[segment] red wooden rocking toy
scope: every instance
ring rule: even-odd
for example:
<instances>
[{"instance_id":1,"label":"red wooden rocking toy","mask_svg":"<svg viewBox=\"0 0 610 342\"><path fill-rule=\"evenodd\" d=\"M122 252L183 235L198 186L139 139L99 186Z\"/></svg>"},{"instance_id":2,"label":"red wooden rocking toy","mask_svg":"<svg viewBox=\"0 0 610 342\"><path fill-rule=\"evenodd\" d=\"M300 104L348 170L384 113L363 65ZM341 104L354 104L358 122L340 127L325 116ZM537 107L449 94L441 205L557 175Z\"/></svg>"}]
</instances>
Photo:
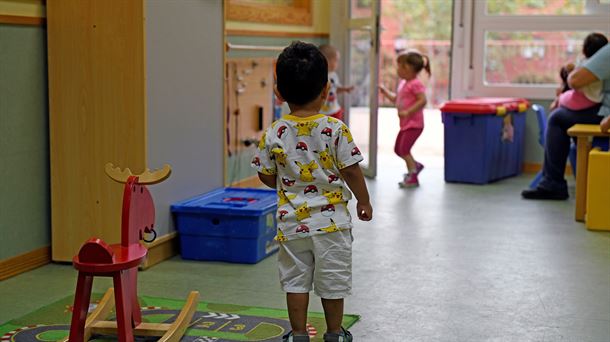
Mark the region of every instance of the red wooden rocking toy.
<instances>
[{"instance_id":1,"label":"red wooden rocking toy","mask_svg":"<svg viewBox=\"0 0 610 342\"><path fill-rule=\"evenodd\" d=\"M134 335L143 336L161 336L160 341L180 341L195 311L200 294L193 290L189 295L185 305L174 322L170 324L156 323L143 323L137 296L137 277L138 267L146 256L147 250L140 242L146 232L156 234L154 230L155 212L152 197L145 185L158 183L169 177L171 170L168 164L161 169L153 172L147 169L143 174L133 175L129 169L122 171L109 163L104 167L108 176L119 183L124 183L121 228L121 244L108 245L98 238L92 238L85 242L73 260L74 267L79 271L69 337L63 341L80 342L87 341L93 333L118 335L119 341L134 341ZM87 317L93 280L95 276L113 277L114 289L110 288L105 294L95 310ZM114 306L116 306L116 321L104 321Z\"/></svg>"}]
</instances>

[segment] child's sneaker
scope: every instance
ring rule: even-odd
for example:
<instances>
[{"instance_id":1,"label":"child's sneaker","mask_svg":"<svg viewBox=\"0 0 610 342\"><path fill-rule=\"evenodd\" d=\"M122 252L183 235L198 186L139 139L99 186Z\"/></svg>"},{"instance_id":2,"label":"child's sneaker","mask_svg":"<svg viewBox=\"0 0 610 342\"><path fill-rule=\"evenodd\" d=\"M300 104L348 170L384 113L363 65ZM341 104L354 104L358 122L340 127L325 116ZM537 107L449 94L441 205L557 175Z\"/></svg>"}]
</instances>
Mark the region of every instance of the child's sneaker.
<instances>
[{"instance_id":1,"label":"child's sneaker","mask_svg":"<svg viewBox=\"0 0 610 342\"><path fill-rule=\"evenodd\" d=\"M417 175L416 173L412 173L407 175L406 176L402 182L399 182L399 186L402 188L408 188L415 187L419 186Z\"/></svg>"},{"instance_id":2,"label":"child's sneaker","mask_svg":"<svg viewBox=\"0 0 610 342\"><path fill-rule=\"evenodd\" d=\"M285 342L309 342L310 340L309 336L305 335L296 335L298 336L293 335L292 331L289 332L289 333L283 336L282 341Z\"/></svg>"},{"instance_id":3,"label":"child's sneaker","mask_svg":"<svg viewBox=\"0 0 610 342\"><path fill-rule=\"evenodd\" d=\"M342 327L341 328L341 332L337 334L338 333L325 333L323 338L324 342L352 342L353 340L352 334L347 330Z\"/></svg>"},{"instance_id":4,"label":"child's sneaker","mask_svg":"<svg viewBox=\"0 0 610 342\"><path fill-rule=\"evenodd\" d=\"M424 165L418 162L416 162L416 169L415 173L418 174L424 169ZM404 173L403 176L405 178L407 178L409 175L409 173Z\"/></svg>"}]
</instances>

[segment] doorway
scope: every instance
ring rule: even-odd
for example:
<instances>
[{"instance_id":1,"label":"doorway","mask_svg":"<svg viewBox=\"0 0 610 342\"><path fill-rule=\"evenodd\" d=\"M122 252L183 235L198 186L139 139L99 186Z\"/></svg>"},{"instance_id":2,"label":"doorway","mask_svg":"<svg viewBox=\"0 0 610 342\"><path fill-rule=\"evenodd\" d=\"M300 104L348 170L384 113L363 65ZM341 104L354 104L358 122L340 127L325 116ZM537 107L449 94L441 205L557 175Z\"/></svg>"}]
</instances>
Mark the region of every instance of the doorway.
<instances>
[{"instance_id":1,"label":"doorway","mask_svg":"<svg viewBox=\"0 0 610 342\"><path fill-rule=\"evenodd\" d=\"M380 82L390 89L396 89L398 79L396 75L396 56L399 51L414 49L429 57L432 73L429 78L424 71L419 75L426 86L427 105L424 110L425 128L422 134L414 146L412 151L415 158L424 163L427 168L443 169L443 126L439 106L449 99L451 43L453 1L381 0L381 19L379 77ZM399 130L397 113L394 104L379 96L378 125L379 136L378 143L378 155L380 171L392 172L388 176L396 178L405 170L404 162L394 154L394 141Z\"/></svg>"}]
</instances>

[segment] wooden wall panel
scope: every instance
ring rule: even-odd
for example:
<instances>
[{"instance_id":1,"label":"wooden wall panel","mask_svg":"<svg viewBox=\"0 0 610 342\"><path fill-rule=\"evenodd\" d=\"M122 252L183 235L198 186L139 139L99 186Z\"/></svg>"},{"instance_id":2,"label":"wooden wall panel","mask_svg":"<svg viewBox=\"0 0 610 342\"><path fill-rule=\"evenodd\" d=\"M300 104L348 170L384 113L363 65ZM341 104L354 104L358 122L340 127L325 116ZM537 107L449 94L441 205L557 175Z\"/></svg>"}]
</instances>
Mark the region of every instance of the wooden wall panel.
<instances>
[{"instance_id":1,"label":"wooden wall panel","mask_svg":"<svg viewBox=\"0 0 610 342\"><path fill-rule=\"evenodd\" d=\"M266 57L259 57L255 58L228 58L226 64L226 116L228 112L228 119L226 123L226 133L229 137L225 146L225 184L229 186L237 186L242 180L256 175L255 170L251 168L250 164L256 145L244 146L244 140L257 141L261 138L264 131L273 121L273 68L274 58ZM262 110L262 122L259 122L259 114Z\"/></svg>"},{"instance_id":2,"label":"wooden wall panel","mask_svg":"<svg viewBox=\"0 0 610 342\"><path fill-rule=\"evenodd\" d=\"M227 101L229 116L228 124L230 139L229 149L233 152L240 152L247 149L241 142L245 139L260 139L265 129L272 123L273 117L272 108L273 90L273 68L274 58L232 58L227 60L228 78L228 97ZM262 110L262 126L259 126L259 109Z\"/></svg>"},{"instance_id":3,"label":"wooden wall panel","mask_svg":"<svg viewBox=\"0 0 610 342\"><path fill-rule=\"evenodd\" d=\"M108 161L123 167L130 167L133 172L141 172L146 164L144 5L142 0L63 0L47 2L48 55L49 81L52 220L52 258L56 261L69 261L85 240L92 236L100 237L110 244L120 241L120 219L122 186L111 181L104 173L104 166Z\"/></svg>"}]
</instances>

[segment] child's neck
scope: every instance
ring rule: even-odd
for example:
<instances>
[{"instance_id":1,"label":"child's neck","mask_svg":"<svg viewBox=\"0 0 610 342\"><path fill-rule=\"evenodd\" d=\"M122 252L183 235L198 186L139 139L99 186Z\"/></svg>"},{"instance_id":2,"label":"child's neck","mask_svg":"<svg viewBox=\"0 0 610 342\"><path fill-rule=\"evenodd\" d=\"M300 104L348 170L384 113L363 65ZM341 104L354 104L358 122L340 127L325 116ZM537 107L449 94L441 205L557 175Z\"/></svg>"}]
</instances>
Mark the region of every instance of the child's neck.
<instances>
[{"instance_id":1,"label":"child's neck","mask_svg":"<svg viewBox=\"0 0 610 342\"><path fill-rule=\"evenodd\" d=\"M319 108L316 106L306 106L304 107L290 107L291 111L291 115L299 117L307 117L319 114Z\"/></svg>"}]
</instances>

